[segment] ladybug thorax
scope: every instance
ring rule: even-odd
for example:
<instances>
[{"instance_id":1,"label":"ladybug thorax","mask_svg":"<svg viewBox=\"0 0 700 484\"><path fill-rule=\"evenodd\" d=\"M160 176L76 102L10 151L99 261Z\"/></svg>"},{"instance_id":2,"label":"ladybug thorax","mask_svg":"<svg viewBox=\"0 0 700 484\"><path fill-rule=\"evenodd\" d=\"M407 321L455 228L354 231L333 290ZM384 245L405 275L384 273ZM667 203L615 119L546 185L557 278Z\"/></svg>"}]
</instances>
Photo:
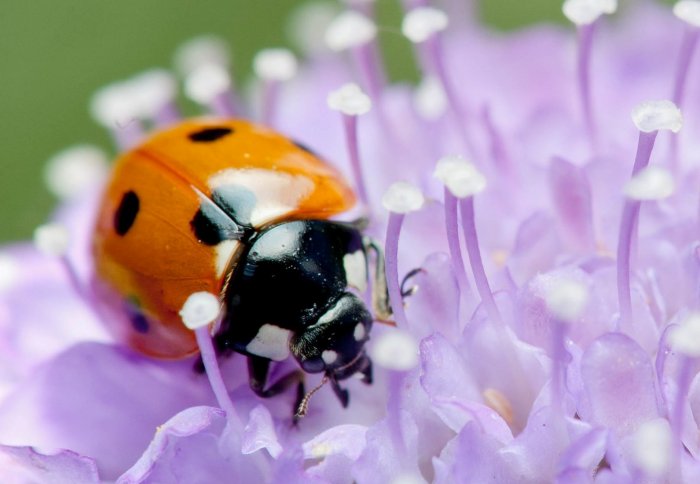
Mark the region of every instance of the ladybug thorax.
<instances>
[{"instance_id":1,"label":"ladybug thorax","mask_svg":"<svg viewBox=\"0 0 700 484\"><path fill-rule=\"evenodd\" d=\"M361 351L371 324L371 317L361 301L353 292L357 288L361 289L366 281L366 260L361 234L351 225L321 220L306 220L280 223L267 228L257 234L243 251L232 273L225 292L226 312L217 337L219 344L238 352L278 360L286 359L292 353L307 371L322 371L351 360Z\"/></svg>"}]
</instances>

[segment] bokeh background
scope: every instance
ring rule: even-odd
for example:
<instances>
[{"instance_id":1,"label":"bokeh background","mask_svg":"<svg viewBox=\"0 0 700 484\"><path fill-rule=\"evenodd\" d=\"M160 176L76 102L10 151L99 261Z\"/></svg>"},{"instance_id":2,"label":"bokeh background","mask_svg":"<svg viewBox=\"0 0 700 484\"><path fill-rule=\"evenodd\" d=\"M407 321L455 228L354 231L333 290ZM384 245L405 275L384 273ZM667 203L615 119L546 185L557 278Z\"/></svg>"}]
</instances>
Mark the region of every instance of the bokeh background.
<instances>
[{"instance_id":1,"label":"bokeh background","mask_svg":"<svg viewBox=\"0 0 700 484\"><path fill-rule=\"evenodd\" d=\"M79 0L3 0L0 18L0 121L0 242L30 238L34 227L46 220L55 202L44 187L42 175L44 163L52 154L72 144L89 142L111 149L106 133L89 118L88 105L91 94L102 85L152 67L170 67L175 47L191 37L207 33L215 34L229 41L233 52L235 75L240 82L249 76L252 57L261 48L275 46L292 46L287 29L290 13L305 2L298 0L128 0L110 1ZM479 7L480 15L486 23L498 29L514 29L539 21L564 22L560 0L482 0ZM401 14L398 0L377 0L382 47L392 60L389 70L393 78L411 80L416 74L408 42L399 33Z\"/></svg>"}]
</instances>

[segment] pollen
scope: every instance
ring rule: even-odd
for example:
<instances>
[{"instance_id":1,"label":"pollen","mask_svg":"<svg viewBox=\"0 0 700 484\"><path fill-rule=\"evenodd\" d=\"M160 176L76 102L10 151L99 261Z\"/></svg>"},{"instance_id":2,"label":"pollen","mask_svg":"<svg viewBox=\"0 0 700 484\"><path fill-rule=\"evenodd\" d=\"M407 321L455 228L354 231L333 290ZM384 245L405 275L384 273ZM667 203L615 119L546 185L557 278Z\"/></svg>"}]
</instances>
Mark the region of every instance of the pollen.
<instances>
[{"instance_id":1,"label":"pollen","mask_svg":"<svg viewBox=\"0 0 700 484\"><path fill-rule=\"evenodd\" d=\"M482 396L486 405L493 410L511 427L513 426L515 420L514 417L514 412L511 403L503 393L493 388L487 388L483 391Z\"/></svg>"}]
</instances>

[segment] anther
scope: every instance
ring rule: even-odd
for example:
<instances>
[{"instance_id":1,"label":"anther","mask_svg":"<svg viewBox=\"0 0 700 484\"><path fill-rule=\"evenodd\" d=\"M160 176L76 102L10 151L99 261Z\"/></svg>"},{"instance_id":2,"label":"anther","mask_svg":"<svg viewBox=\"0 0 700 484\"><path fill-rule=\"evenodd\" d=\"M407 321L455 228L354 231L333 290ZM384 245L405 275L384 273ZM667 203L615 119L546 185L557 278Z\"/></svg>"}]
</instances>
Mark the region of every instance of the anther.
<instances>
[{"instance_id":1,"label":"anther","mask_svg":"<svg viewBox=\"0 0 700 484\"><path fill-rule=\"evenodd\" d=\"M645 201L660 200L669 197L674 193L675 187L675 183L672 175L667 169L660 167L650 166L641 170L628 181L624 188L624 193L628 198L639 201Z\"/></svg>"},{"instance_id":2,"label":"anther","mask_svg":"<svg viewBox=\"0 0 700 484\"><path fill-rule=\"evenodd\" d=\"M108 169L108 160L104 152L96 147L88 145L79 145L67 149L56 154L48 161L44 171L44 178L48 188L54 195L63 200L71 200L79 197L98 185L106 176Z\"/></svg>"},{"instance_id":3,"label":"anther","mask_svg":"<svg viewBox=\"0 0 700 484\"><path fill-rule=\"evenodd\" d=\"M659 418L642 423L637 430L632 436L632 451L631 456L637 467L643 471L648 477L657 477L665 474L671 461L672 439L671 429L667 420L662 418Z\"/></svg>"},{"instance_id":4,"label":"anther","mask_svg":"<svg viewBox=\"0 0 700 484\"><path fill-rule=\"evenodd\" d=\"M396 182L389 187L382 199L382 204L390 213L387 228L385 246L385 266L387 286L392 308L397 324L400 328L407 329L408 325L403 305L398 276L398 244L404 217L407 213L413 212L421 209L425 201L422 192L411 184L404 182Z\"/></svg>"},{"instance_id":5,"label":"anther","mask_svg":"<svg viewBox=\"0 0 700 484\"><path fill-rule=\"evenodd\" d=\"M563 5L562 10L565 16L573 23L579 26L591 24L604 14L612 14L616 12L617 8L617 0L566 0Z\"/></svg>"},{"instance_id":6,"label":"anther","mask_svg":"<svg viewBox=\"0 0 700 484\"><path fill-rule=\"evenodd\" d=\"M296 75L298 68L298 63L296 58L290 50L282 48L268 48L257 53L253 60L253 69L257 77L263 81L263 87L261 117L264 124L273 124L276 108L279 84L290 80Z\"/></svg>"},{"instance_id":7,"label":"anther","mask_svg":"<svg viewBox=\"0 0 700 484\"><path fill-rule=\"evenodd\" d=\"M553 284L545 294L545 302L549 311L554 317L563 322L568 323L573 322L579 319L583 313L588 303L589 297L589 291L585 284L572 279L562 279Z\"/></svg>"},{"instance_id":8,"label":"anther","mask_svg":"<svg viewBox=\"0 0 700 484\"><path fill-rule=\"evenodd\" d=\"M345 85L329 94L327 99L328 105L331 109L338 111L343 114L343 121L346 143L354 179L360 199L366 206L368 202L368 197L360 158L357 131L357 117L367 113L371 107L371 99L355 84L351 83Z\"/></svg>"},{"instance_id":9,"label":"anther","mask_svg":"<svg viewBox=\"0 0 700 484\"><path fill-rule=\"evenodd\" d=\"M380 334L370 349L370 355L374 363L381 367L392 370L399 371L408 371L415 367L419 361L419 348L418 344L409 332L398 329L393 329Z\"/></svg>"}]
</instances>

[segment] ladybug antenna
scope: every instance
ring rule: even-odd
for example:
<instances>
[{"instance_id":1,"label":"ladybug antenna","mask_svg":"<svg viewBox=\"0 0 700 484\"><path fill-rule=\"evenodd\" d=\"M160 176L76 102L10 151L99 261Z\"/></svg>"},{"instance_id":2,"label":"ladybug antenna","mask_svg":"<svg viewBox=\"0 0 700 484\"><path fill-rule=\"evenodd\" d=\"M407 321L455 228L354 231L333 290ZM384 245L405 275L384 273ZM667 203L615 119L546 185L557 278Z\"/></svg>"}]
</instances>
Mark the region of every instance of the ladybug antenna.
<instances>
[{"instance_id":1,"label":"ladybug antenna","mask_svg":"<svg viewBox=\"0 0 700 484\"><path fill-rule=\"evenodd\" d=\"M296 418L301 418L305 417L308 409L308 405L310 400L313 395L327 383L328 383L329 379L328 375L325 375L319 384L308 392L304 397L300 403L298 407L297 411L295 415Z\"/></svg>"}]
</instances>

